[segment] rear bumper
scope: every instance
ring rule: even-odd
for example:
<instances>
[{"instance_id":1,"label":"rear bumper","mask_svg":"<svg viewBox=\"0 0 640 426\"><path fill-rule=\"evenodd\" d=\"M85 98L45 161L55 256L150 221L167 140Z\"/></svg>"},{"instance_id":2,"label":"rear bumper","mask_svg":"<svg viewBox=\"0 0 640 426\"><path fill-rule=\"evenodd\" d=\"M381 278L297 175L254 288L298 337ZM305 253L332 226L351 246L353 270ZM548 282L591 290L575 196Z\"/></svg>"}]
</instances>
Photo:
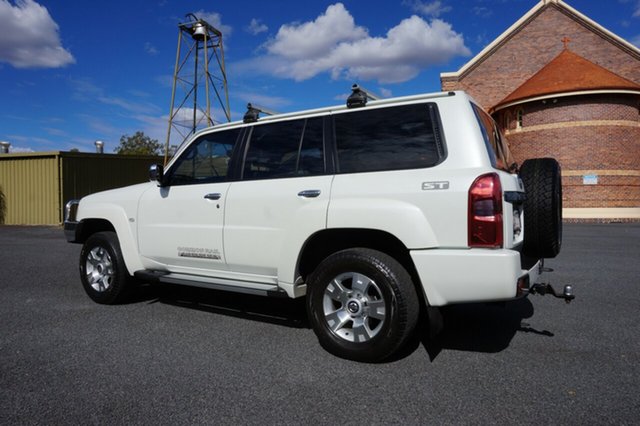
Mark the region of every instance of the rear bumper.
<instances>
[{"instance_id":1,"label":"rear bumper","mask_svg":"<svg viewBox=\"0 0 640 426\"><path fill-rule=\"evenodd\" d=\"M529 270L522 269L520 255L518 251L503 249L496 250L490 249L435 249L433 250L415 250L410 252L420 278L428 303L432 306L441 306L459 303L498 301L513 299L523 294L522 290L528 289L529 283L535 283L541 273L541 261L536 262Z\"/></svg>"}]
</instances>

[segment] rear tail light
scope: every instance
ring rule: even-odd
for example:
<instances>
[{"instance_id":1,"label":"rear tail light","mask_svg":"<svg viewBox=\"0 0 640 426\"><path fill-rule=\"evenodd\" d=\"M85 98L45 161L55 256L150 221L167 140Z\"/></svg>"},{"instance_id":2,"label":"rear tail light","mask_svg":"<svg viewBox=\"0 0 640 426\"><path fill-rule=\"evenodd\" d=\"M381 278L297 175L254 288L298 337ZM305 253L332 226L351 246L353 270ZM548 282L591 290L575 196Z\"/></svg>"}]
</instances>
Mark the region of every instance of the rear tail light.
<instances>
[{"instance_id":1,"label":"rear tail light","mask_svg":"<svg viewBox=\"0 0 640 426\"><path fill-rule=\"evenodd\" d=\"M495 248L503 246L503 226L502 203L502 190L499 177L495 172L478 177L469 190L468 223L468 243L469 247L486 247Z\"/></svg>"}]
</instances>

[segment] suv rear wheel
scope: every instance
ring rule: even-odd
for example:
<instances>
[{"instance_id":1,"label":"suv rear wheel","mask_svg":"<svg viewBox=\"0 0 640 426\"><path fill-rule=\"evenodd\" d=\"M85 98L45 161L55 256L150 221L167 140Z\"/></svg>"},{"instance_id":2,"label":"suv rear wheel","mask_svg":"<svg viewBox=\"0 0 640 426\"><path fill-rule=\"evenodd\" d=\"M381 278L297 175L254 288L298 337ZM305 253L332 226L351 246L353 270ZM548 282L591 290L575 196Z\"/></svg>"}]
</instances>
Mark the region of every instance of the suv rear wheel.
<instances>
[{"instance_id":1,"label":"suv rear wheel","mask_svg":"<svg viewBox=\"0 0 640 426\"><path fill-rule=\"evenodd\" d=\"M523 253L533 258L554 258L559 254L562 240L562 198L561 169L559 163L554 159L548 158L525 160L520 170L520 176L524 183L526 194L526 199L524 203L524 225L525 231Z\"/></svg>"},{"instance_id":2,"label":"suv rear wheel","mask_svg":"<svg viewBox=\"0 0 640 426\"><path fill-rule=\"evenodd\" d=\"M374 362L381 361L395 353L406 341L413 331L418 320L419 306L417 295L410 276L400 263L386 254L371 249L357 248L335 253L324 260L311 275L308 281L307 309L311 324L322 346L331 353L340 357L359 361Z\"/></svg>"}]
</instances>

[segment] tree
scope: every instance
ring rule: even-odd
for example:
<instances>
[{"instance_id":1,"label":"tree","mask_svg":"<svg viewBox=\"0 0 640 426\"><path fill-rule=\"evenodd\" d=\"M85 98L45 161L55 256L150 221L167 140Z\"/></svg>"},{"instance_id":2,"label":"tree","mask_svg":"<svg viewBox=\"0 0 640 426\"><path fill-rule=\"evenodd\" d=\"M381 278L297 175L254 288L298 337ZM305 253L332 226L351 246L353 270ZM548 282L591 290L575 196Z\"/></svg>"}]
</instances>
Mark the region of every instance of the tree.
<instances>
[{"instance_id":1,"label":"tree","mask_svg":"<svg viewBox=\"0 0 640 426\"><path fill-rule=\"evenodd\" d=\"M143 131L137 131L133 136L123 135L120 139L120 143L118 147L116 147L114 151L118 154L131 155L160 155L162 151L162 145L156 140L144 135Z\"/></svg>"},{"instance_id":2,"label":"tree","mask_svg":"<svg viewBox=\"0 0 640 426\"><path fill-rule=\"evenodd\" d=\"M4 224L6 215L6 201L5 196L3 192L2 187L0 187L0 224Z\"/></svg>"}]
</instances>

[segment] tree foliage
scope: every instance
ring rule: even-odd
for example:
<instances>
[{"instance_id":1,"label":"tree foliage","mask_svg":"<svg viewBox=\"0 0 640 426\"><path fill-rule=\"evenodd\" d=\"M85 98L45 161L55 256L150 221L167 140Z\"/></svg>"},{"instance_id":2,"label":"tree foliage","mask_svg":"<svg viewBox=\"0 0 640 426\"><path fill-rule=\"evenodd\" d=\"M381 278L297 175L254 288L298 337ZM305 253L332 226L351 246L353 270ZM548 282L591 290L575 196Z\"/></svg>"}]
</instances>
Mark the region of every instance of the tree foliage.
<instances>
[{"instance_id":1,"label":"tree foliage","mask_svg":"<svg viewBox=\"0 0 640 426\"><path fill-rule=\"evenodd\" d=\"M5 196L3 192L2 187L0 187L0 224L4 224L6 215L6 201Z\"/></svg>"},{"instance_id":2,"label":"tree foliage","mask_svg":"<svg viewBox=\"0 0 640 426\"><path fill-rule=\"evenodd\" d=\"M117 154L132 155L161 155L162 151L162 146L158 141L147 136L141 131L137 131L133 136L123 135L120 139L120 144L114 150Z\"/></svg>"}]
</instances>

